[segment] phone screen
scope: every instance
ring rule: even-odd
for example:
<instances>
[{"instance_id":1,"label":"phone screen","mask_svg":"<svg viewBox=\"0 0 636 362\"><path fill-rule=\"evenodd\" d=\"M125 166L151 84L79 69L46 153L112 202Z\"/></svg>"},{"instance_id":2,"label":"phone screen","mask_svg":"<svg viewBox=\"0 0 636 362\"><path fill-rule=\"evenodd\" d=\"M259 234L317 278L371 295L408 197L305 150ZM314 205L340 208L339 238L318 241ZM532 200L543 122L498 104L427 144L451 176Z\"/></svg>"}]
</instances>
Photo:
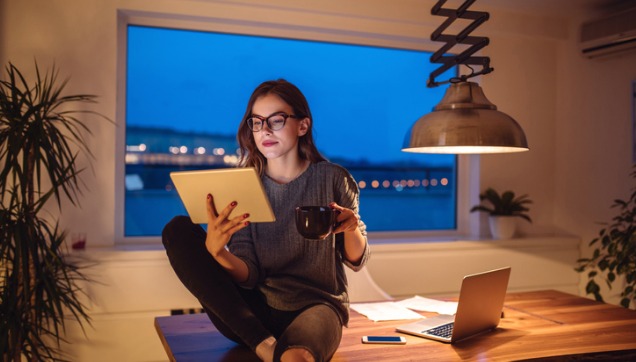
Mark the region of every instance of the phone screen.
<instances>
[{"instance_id":1,"label":"phone screen","mask_svg":"<svg viewBox=\"0 0 636 362\"><path fill-rule=\"evenodd\" d=\"M405 339L403 337L397 336L366 336L363 338L363 342L368 343L401 343L399 344L405 343Z\"/></svg>"}]
</instances>

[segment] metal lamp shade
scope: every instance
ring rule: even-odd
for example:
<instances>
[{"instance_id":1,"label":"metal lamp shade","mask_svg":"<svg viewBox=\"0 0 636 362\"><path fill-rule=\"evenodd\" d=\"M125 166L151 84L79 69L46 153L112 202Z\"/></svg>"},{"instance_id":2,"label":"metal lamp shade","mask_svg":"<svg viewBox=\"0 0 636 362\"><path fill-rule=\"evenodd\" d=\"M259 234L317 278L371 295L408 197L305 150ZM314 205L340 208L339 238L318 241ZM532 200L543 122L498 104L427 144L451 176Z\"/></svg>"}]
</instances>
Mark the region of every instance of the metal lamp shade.
<instances>
[{"instance_id":1,"label":"metal lamp shade","mask_svg":"<svg viewBox=\"0 0 636 362\"><path fill-rule=\"evenodd\" d=\"M434 111L420 118L407 133L402 151L422 153L457 154L488 153L503 153L527 151L529 149L525 135L522 129L514 119L502 112L498 111L496 106L488 101L479 85L473 82L458 82L450 85L440 103L435 107Z\"/></svg>"}]
</instances>

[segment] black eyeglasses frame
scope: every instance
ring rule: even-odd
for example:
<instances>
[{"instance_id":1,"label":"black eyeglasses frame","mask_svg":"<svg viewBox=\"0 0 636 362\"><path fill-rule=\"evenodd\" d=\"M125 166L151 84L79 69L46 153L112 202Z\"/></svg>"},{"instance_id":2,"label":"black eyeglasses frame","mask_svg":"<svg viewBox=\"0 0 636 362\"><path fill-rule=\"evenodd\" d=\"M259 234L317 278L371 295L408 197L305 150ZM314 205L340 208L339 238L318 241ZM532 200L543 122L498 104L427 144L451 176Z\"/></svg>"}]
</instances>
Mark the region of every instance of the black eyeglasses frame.
<instances>
[{"instance_id":1,"label":"black eyeglasses frame","mask_svg":"<svg viewBox=\"0 0 636 362\"><path fill-rule=\"evenodd\" d=\"M268 128L273 131L277 131L284 128L285 125L288 118L301 118L292 114L288 114L284 112L276 112L267 117L256 115L252 115L246 119L246 123L252 132L260 132L263 128L263 123L262 123L260 129L254 130L252 119L256 118L265 123L266 123ZM270 119L275 116L283 116L283 121L282 126L274 128L271 123Z\"/></svg>"}]
</instances>

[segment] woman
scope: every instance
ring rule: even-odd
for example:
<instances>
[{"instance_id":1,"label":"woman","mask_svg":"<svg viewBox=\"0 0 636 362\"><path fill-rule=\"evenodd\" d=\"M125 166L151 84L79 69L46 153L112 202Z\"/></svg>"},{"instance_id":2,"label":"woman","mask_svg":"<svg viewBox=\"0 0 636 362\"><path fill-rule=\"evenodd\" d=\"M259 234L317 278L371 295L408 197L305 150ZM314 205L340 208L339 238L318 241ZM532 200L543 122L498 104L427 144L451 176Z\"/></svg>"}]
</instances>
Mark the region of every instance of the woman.
<instances>
[{"instance_id":1,"label":"woman","mask_svg":"<svg viewBox=\"0 0 636 362\"><path fill-rule=\"evenodd\" d=\"M254 167L259 173L276 217L273 223L249 223L249 214L237 215L232 214L236 201L217 211L212 194L207 196L208 218L207 232L184 216L175 218L164 227L163 240L170 262L181 281L200 302L217 329L229 339L249 347L264 361L321 361L330 359L338 347L342 334L342 327L348 323L348 300L343 263L356 271L364 266L369 256L365 226L358 216L358 188L353 178L344 168L326 161L314 144L312 133L312 117L305 97L296 86L282 79L261 83L252 94L238 132L242 166ZM295 228L295 207L305 205L327 205L339 211L337 228L326 239L318 241L304 239Z\"/></svg>"}]
</instances>

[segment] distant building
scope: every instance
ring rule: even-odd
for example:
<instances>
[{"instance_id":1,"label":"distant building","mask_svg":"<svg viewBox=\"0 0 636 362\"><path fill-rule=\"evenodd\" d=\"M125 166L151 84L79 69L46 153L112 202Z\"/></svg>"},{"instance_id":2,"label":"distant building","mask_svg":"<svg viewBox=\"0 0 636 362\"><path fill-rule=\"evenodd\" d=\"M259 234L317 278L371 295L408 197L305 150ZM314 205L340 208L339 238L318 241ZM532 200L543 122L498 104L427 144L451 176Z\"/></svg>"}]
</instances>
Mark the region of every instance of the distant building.
<instances>
[{"instance_id":1,"label":"distant building","mask_svg":"<svg viewBox=\"0 0 636 362\"><path fill-rule=\"evenodd\" d=\"M238 164L238 143L235 135L225 135L177 131L172 129L128 126L126 140L126 187L128 191L153 190L165 190L170 191L174 188L168 174L173 171L233 167ZM456 178L454 170L449 167L428 167L416 164L376 164L366 161L359 161L340 158L330 160L347 168L355 178L363 194L370 192L395 193L422 193L448 194L452 192Z\"/></svg>"}]
</instances>

